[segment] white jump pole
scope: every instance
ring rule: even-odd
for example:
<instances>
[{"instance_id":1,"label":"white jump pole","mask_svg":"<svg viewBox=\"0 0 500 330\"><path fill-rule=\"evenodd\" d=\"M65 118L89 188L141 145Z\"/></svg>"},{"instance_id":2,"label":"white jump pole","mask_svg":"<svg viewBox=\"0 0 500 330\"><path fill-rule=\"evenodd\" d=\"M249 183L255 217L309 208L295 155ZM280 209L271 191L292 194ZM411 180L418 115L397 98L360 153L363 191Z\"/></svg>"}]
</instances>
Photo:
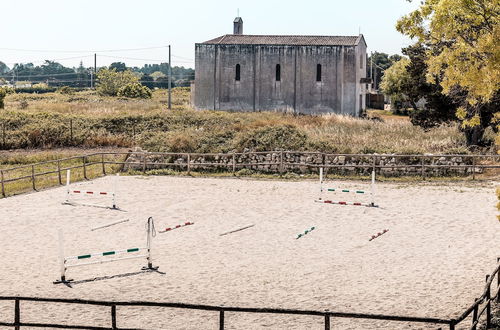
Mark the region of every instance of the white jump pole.
<instances>
[{"instance_id":1,"label":"white jump pole","mask_svg":"<svg viewBox=\"0 0 500 330\"><path fill-rule=\"evenodd\" d=\"M117 174L113 181L113 188L112 197L113 209L116 209L116 202L117 186L117 182L119 178L119 173L117 173Z\"/></svg>"},{"instance_id":2,"label":"white jump pole","mask_svg":"<svg viewBox=\"0 0 500 330\"><path fill-rule=\"evenodd\" d=\"M375 206L375 201L374 203L375 195L375 171L372 171L371 182L371 205L374 206Z\"/></svg>"},{"instance_id":3,"label":"white jump pole","mask_svg":"<svg viewBox=\"0 0 500 330\"><path fill-rule=\"evenodd\" d=\"M323 199L322 198L323 188L322 183L323 185L323 169L322 166L319 170L320 190L320 195L319 200Z\"/></svg>"},{"instance_id":4,"label":"white jump pole","mask_svg":"<svg viewBox=\"0 0 500 330\"><path fill-rule=\"evenodd\" d=\"M66 203L70 203L70 180L71 174L70 170L67 170L66 173L66 182L67 194Z\"/></svg>"},{"instance_id":5,"label":"white jump pole","mask_svg":"<svg viewBox=\"0 0 500 330\"><path fill-rule=\"evenodd\" d=\"M61 278L61 282L65 282L66 281L65 274L66 267L65 266L64 247L64 242L63 233L62 229L58 229L58 236L59 258L60 266Z\"/></svg>"},{"instance_id":6,"label":"white jump pole","mask_svg":"<svg viewBox=\"0 0 500 330\"><path fill-rule=\"evenodd\" d=\"M158 266L154 267L153 265L152 252L152 244L154 229L154 225L153 218L149 216L147 223L147 260L148 262L147 267L143 267L143 270L154 270L158 269Z\"/></svg>"}]
</instances>

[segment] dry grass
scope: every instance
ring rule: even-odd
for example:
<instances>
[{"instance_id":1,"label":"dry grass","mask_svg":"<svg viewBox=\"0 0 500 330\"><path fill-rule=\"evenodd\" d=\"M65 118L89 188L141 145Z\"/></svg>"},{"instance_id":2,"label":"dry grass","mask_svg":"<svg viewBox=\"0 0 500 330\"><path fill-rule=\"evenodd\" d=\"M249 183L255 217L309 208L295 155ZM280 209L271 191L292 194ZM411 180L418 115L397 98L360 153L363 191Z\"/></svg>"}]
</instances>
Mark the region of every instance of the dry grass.
<instances>
[{"instance_id":1,"label":"dry grass","mask_svg":"<svg viewBox=\"0 0 500 330\"><path fill-rule=\"evenodd\" d=\"M467 153L464 138L455 125L439 127L426 131L412 125L405 117L385 116L383 122L337 115L316 116L294 115L271 112L261 112L251 113L192 110L189 105L190 92L188 88L175 88L173 92L173 112L166 109L167 94L165 90L156 90L151 100L137 100L99 96L93 91L78 92L70 95L63 95L58 93L11 95L6 98L6 110L0 113L0 122L7 122L7 148L99 147L103 146L128 147L136 144L152 151L200 152L223 152L264 148L349 153L401 153L405 154L442 153ZM27 109L21 109L21 100L25 100L29 103ZM69 131L71 118L74 131L72 140Z\"/></svg>"}]
</instances>

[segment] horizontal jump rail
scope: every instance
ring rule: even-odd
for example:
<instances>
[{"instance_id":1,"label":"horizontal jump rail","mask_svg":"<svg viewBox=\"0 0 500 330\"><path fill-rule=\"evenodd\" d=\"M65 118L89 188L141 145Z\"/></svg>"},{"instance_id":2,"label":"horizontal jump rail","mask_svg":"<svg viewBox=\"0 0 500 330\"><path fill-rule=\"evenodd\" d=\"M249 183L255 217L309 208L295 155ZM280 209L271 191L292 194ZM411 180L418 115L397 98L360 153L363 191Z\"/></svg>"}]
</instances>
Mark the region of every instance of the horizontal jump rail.
<instances>
[{"instance_id":1,"label":"horizontal jump rail","mask_svg":"<svg viewBox=\"0 0 500 330\"><path fill-rule=\"evenodd\" d=\"M120 261L132 259L147 258L148 256L147 254L143 254L141 255L137 255L133 256L123 257L112 259L106 259L90 262L81 263L75 264L65 264L66 269L67 268L73 268L77 267L90 265L107 263Z\"/></svg>"},{"instance_id":2,"label":"horizontal jump rail","mask_svg":"<svg viewBox=\"0 0 500 330\"><path fill-rule=\"evenodd\" d=\"M69 256L64 258L67 260L82 259L86 259L96 257L100 257L119 254L122 253L129 253L138 252L142 250L146 250L148 248L144 247L139 247L141 248L134 248L119 250L111 251L96 253L87 254L76 256Z\"/></svg>"}]
</instances>

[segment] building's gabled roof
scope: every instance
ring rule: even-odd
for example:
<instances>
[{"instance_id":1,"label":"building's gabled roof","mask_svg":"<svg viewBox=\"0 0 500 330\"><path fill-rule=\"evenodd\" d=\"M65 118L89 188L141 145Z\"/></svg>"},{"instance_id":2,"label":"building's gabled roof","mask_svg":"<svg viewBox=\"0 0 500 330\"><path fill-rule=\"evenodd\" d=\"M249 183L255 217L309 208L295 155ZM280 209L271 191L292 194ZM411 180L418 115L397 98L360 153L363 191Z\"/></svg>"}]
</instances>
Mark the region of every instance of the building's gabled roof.
<instances>
[{"instance_id":1,"label":"building's gabled roof","mask_svg":"<svg viewBox=\"0 0 500 330\"><path fill-rule=\"evenodd\" d=\"M234 23L242 23L243 21L241 17L237 17L234 19Z\"/></svg>"},{"instance_id":2,"label":"building's gabled roof","mask_svg":"<svg viewBox=\"0 0 500 330\"><path fill-rule=\"evenodd\" d=\"M246 45L301 45L308 46L306 45L321 46L356 46L360 41L364 39L362 35L356 36L314 36L286 35L242 35L228 34L205 42L202 44L214 44L235 45L239 44Z\"/></svg>"}]
</instances>

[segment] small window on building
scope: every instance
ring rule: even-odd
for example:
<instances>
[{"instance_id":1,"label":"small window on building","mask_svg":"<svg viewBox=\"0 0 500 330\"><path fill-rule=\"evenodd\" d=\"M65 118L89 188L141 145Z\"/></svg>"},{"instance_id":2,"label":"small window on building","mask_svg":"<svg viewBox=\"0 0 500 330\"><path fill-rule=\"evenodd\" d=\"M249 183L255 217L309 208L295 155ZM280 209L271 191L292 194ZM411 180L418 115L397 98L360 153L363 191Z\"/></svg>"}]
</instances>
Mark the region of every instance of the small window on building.
<instances>
[{"instance_id":1,"label":"small window on building","mask_svg":"<svg viewBox=\"0 0 500 330\"><path fill-rule=\"evenodd\" d=\"M235 79L236 81L240 81L240 64L237 64L236 66Z\"/></svg>"},{"instance_id":2,"label":"small window on building","mask_svg":"<svg viewBox=\"0 0 500 330\"><path fill-rule=\"evenodd\" d=\"M276 74L275 72L276 81L281 81L281 68L280 64L277 64L276 67Z\"/></svg>"},{"instance_id":3,"label":"small window on building","mask_svg":"<svg viewBox=\"0 0 500 330\"><path fill-rule=\"evenodd\" d=\"M363 55L360 55L360 69L363 69Z\"/></svg>"},{"instance_id":4,"label":"small window on building","mask_svg":"<svg viewBox=\"0 0 500 330\"><path fill-rule=\"evenodd\" d=\"M322 80L322 68L321 64L317 64L316 80L317 82L321 82Z\"/></svg>"}]
</instances>

